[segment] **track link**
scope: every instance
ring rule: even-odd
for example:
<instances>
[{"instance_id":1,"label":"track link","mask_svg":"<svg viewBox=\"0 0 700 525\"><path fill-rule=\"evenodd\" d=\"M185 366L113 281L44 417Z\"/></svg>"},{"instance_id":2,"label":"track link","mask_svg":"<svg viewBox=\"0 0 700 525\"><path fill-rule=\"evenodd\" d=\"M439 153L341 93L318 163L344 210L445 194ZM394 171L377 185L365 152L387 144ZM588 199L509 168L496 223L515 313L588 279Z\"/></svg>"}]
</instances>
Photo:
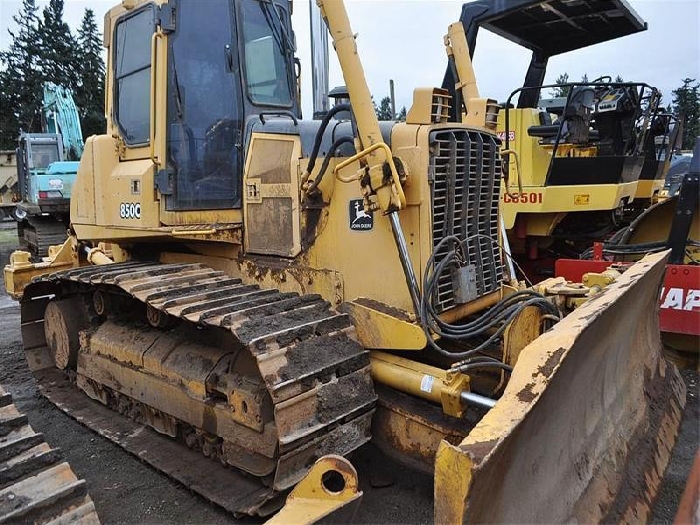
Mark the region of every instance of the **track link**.
<instances>
[{"instance_id":1,"label":"track link","mask_svg":"<svg viewBox=\"0 0 700 525\"><path fill-rule=\"evenodd\" d=\"M44 257L48 255L48 248L53 245L58 245L63 243L67 237L67 227L63 222L58 220L53 217L27 217L26 219L18 223L18 234L20 246L24 249L28 250L34 256L40 258Z\"/></svg>"},{"instance_id":2,"label":"track link","mask_svg":"<svg viewBox=\"0 0 700 525\"><path fill-rule=\"evenodd\" d=\"M132 312L140 304L151 326L102 314L80 333L80 350L77 357L77 383L89 396L166 434L181 439L190 446L261 479L269 488L263 497L256 491L254 500L224 506L228 511L251 513L269 512L264 505L297 483L320 456L331 453L345 455L370 440L370 425L376 399L369 373L369 354L356 341L349 316L335 312L320 296L283 293L246 284L201 264L163 264L144 262L130 262L101 266L83 267L44 276L26 288L22 304L23 340L30 365L41 384L42 375L56 384L54 361L44 333L44 312L49 301L98 301L98 311L108 305ZM179 480L177 462L157 460L148 462ZM218 504L206 487L191 487ZM72 401L53 401L70 414ZM256 376L238 374L240 369L256 368ZM56 388L45 388L45 396L55 397ZM84 414L82 421L100 431ZM209 462L207 476L217 463ZM71 312L77 303L67 303Z\"/></svg>"},{"instance_id":3,"label":"track link","mask_svg":"<svg viewBox=\"0 0 700 525\"><path fill-rule=\"evenodd\" d=\"M85 481L78 479L69 466L62 458L60 450L51 448L44 440L42 434L35 433L29 424L27 418L13 404L11 395L0 386L0 523L59 523L100 524L92 501L87 491Z\"/></svg>"}]
</instances>

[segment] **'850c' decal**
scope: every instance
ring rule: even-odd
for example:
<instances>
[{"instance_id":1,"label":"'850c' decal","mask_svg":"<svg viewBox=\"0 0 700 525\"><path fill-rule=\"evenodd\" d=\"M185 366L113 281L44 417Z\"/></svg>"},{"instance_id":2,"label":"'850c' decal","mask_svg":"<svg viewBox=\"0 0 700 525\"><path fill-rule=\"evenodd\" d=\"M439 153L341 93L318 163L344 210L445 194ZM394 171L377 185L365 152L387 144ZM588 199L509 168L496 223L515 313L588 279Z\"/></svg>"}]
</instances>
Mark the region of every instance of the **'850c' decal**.
<instances>
[{"instance_id":1,"label":"'850c' decal","mask_svg":"<svg viewBox=\"0 0 700 525\"><path fill-rule=\"evenodd\" d=\"M140 219L141 215L141 207L140 203L121 203L119 207L119 217L122 219Z\"/></svg>"}]
</instances>

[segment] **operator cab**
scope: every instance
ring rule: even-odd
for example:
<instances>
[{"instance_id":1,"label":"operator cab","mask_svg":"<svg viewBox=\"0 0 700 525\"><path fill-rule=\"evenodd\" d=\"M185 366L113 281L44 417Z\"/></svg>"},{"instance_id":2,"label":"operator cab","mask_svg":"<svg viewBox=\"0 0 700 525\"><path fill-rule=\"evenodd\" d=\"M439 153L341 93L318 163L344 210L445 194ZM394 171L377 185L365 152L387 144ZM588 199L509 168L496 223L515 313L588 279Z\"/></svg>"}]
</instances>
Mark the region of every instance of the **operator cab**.
<instances>
[{"instance_id":1,"label":"operator cab","mask_svg":"<svg viewBox=\"0 0 700 525\"><path fill-rule=\"evenodd\" d=\"M17 160L23 165L23 169L42 170L46 170L51 163L64 160L63 158L60 135L56 134L29 134L23 133L20 138L17 153Z\"/></svg>"},{"instance_id":2,"label":"operator cab","mask_svg":"<svg viewBox=\"0 0 700 525\"><path fill-rule=\"evenodd\" d=\"M113 60L116 85L114 103L116 120L127 146L147 145L152 140L148 107L151 77L151 42L158 21L163 34L167 35L167 92L165 138L166 160L160 167L156 180L157 188L165 200L165 209L169 211L229 209L241 207L241 183L244 161L246 129L250 120L264 114L283 114L293 118L300 116L294 55L295 47L288 2L282 0L234 2L189 2L172 0L159 7L152 3L145 4L118 19L114 30Z\"/></svg>"}]
</instances>

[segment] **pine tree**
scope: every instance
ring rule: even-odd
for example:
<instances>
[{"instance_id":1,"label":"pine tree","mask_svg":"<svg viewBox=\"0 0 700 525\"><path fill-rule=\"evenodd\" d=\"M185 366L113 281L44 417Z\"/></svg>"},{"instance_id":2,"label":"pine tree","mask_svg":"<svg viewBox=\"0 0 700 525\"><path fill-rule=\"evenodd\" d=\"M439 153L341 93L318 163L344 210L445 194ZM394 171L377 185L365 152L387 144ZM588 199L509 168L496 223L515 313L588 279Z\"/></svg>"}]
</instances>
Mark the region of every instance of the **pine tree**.
<instances>
[{"instance_id":1,"label":"pine tree","mask_svg":"<svg viewBox=\"0 0 700 525\"><path fill-rule=\"evenodd\" d=\"M20 130L28 132L41 131L40 115L42 82L41 73L39 69L39 22L35 0L23 0L22 6L18 14L14 15L13 19L18 28L16 32L8 31L13 40L6 51L0 52L0 129L0 148L5 149L14 149Z\"/></svg>"},{"instance_id":2,"label":"pine tree","mask_svg":"<svg viewBox=\"0 0 700 525\"><path fill-rule=\"evenodd\" d=\"M101 54L101 40L93 11L88 8L85 12L78 33L78 54L80 58L79 84L75 91L75 101L80 115L83 134L86 139L90 135L105 133L106 123L104 116L104 89L105 67Z\"/></svg>"},{"instance_id":3,"label":"pine tree","mask_svg":"<svg viewBox=\"0 0 700 525\"><path fill-rule=\"evenodd\" d=\"M39 29L41 36L40 66L45 80L73 90L74 92L78 85L79 70L77 48L77 42L70 29L63 19L63 12L64 4L63 0L50 0L49 4L43 9L43 18L40 22Z\"/></svg>"},{"instance_id":4,"label":"pine tree","mask_svg":"<svg viewBox=\"0 0 700 525\"><path fill-rule=\"evenodd\" d=\"M682 121L683 126L682 149L692 149L694 145L696 137L700 136L700 84L693 79L687 78L682 81L684 85L672 91L673 97L673 111Z\"/></svg>"},{"instance_id":5,"label":"pine tree","mask_svg":"<svg viewBox=\"0 0 700 525\"><path fill-rule=\"evenodd\" d=\"M563 97L567 96L570 89L567 85L563 87L558 87L550 89L550 96L553 98ZM554 84L564 84L569 82L569 78L568 73L565 72L557 77L554 82Z\"/></svg>"},{"instance_id":6,"label":"pine tree","mask_svg":"<svg viewBox=\"0 0 700 525\"><path fill-rule=\"evenodd\" d=\"M402 107L396 119L400 121L404 121L406 120L407 110L405 106L402 106Z\"/></svg>"},{"instance_id":7,"label":"pine tree","mask_svg":"<svg viewBox=\"0 0 700 525\"><path fill-rule=\"evenodd\" d=\"M393 115L391 108L391 100L388 96L381 99L379 106L377 109L377 116L380 121L387 121L395 119L395 115Z\"/></svg>"}]
</instances>

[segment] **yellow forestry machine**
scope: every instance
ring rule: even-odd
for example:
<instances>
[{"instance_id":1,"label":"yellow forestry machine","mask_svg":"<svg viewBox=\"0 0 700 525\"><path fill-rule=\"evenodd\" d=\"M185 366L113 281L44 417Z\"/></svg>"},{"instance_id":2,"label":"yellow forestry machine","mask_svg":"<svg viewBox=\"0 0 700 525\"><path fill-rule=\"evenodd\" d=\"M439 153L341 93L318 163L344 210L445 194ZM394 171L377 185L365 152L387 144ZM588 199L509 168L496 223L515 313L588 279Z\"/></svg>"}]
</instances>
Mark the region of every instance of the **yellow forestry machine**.
<instances>
[{"instance_id":1,"label":"yellow forestry machine","mask_svg":"<svg viewBox=\"0 0 700 525\"><path fill-rule=\"evenodd\" d=\"M32 264L27 253L15 252L4 272L8 292L21 300L23 342L28 361L46 396L68 413L231 512L266 515L279 508L289 490L302 480L291 494L285 520L316 520L309 498L332 502L353 479L343 457L372 439L386 451L435 475L435 522L615 521L646 518L677 434L685 394L678 372L661 358L655 302L664 266L664 253L640 260L608 286L584 287L553 280L528 288L518 282L510 261L498 208L502 169L492 101L464 96L466 119L450 118L451 97L441 88L417 88L405 123L378 122L344 5L339 0L317 0L345 76L347 102L323 108L328 88L314 76L318 120L302 120L289 1L277 0L209 2L125 0L106 15L108 133L88 138L71 198L71 237L44 262ZM446 41L449 56L467 44L457 23Z\"/></svg>"}]
</instances>

